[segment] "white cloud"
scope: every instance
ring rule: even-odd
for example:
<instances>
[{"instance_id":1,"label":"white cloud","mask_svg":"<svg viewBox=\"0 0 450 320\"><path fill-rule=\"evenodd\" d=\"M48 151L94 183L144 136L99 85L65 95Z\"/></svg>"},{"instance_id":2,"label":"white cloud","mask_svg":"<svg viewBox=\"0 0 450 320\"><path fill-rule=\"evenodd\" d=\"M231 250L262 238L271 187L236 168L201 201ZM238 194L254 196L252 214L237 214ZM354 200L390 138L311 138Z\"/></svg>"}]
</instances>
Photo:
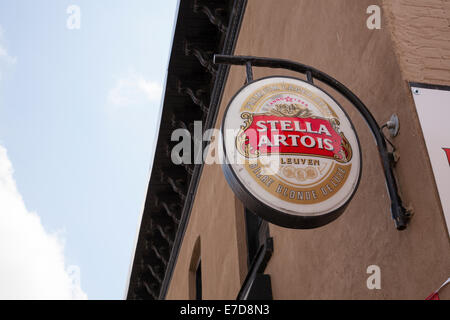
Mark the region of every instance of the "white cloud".
<instances>
[{"instance_id":1,"label":"white cloud","mask_svg":"<svg viewBox=\"0 0 450 320\"><path fill-rule=\"evenodd\" d=\"M11 57L8 53L5 48L0 45L0 61L6 62L8 64L12 64L16 63L17 59L15 57Z\"/></svg>"},{"instance_id":2,"label":"white cloud","mask_svg":"<svg viewBox=\"0 0 450 320\"><path fill-rule=\"evenodd\" d=\"M20 194L17 189L13 174L13 167L7 155L7 150L0 144L0 299L87 299L86 294L82 291L79 281L79 268L75 266L65 268L64 249L63 242L57 234L49 234L44 228L37 213L28 211Z\"/></svg>"},{"instance_id":3,"label":"white cloud","mask_svg":"<svg viewBox=\"0 0 450 320\"><path fill-rule=\"evenodd\" d=\"M110 91L108 95L108 101L114 105L121 106L133 105L135 104L153 102L159 102L162 94L162 86L157 82L146 80L142 75L135 72L130 72L125 77L118 79L114 87Z\"/></svg>"},{"instance_id":4,"label":"white cloud","mask_svg":"<svg viewBox=\"0 0 450 320\"><path fill-rule=\"evenodd\" d=\"M2 27L0 25L0 62L6 63L8 64L12 64L16 63L17 60L16 57L14 57L10 56L3 43L3 37L4 31Z\"/></svg>"},{"instance_id":5,"label":"white cloud","mask_svg":"<svg viewBox=\"0 0 450 320\"><path fill-rule=\"evenodd\" d=\"M17 58L10 55L7 50L3 42L3 36L4 32L2 27L0 25L0 78L1 80L2 72L2 68L3 70L5 66L13 65L17 62Z\"/></svg>"}]
</instances>

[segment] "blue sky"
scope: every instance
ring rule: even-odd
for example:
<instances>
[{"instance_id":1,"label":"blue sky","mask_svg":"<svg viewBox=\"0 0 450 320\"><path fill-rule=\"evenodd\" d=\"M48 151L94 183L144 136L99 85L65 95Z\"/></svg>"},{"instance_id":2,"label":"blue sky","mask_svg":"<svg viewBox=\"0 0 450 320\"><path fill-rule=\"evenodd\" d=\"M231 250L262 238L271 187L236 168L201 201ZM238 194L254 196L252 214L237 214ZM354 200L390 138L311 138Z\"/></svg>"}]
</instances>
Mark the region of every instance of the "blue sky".
<instances>
[{"instance_id":1,"label":"blue sky","mask_svg":"<svg viewBox=\"0 0 450 320\"><path fill-rule=\"evenodd\" d=\"M74 264L80 268L82 289L90 299L123 299L140 215L145 196L158 122L162 88L166 73L176 12L177 1L135 0L2 0L0 4L0 144L7 152L7 156L14 170L13 177L27 210L38 214L47 234L57 234L64 243L65 268ZM67 7L77 5L81 11L81 29L67 29ZM8 256L0 253L3 264Z\"/></svg>"}]
</instances>

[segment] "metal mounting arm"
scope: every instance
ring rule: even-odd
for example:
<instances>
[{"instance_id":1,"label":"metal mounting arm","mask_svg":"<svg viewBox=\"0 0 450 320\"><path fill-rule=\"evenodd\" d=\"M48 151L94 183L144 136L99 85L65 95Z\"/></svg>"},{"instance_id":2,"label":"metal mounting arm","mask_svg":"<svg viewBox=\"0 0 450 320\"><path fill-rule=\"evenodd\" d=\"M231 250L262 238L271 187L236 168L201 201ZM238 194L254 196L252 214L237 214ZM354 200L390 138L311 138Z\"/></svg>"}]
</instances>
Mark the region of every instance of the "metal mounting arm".
<instances>
[{"instance_id":1,"label":"metal mounting arm","mask_svg":"<svg viewBox=\"0 0 450 320\"><path fill-rule=\"evenodd\" d=\"M372 114L360 99L350 90L340 82L323 72L312 67L303 64L288 60L247 56L214 55L214 64L241 65L245 65L247 72L247 81L252 81L253 77L251 67L261 67L285 69L301 73L306 75L308 81L312 83L314 78L326 84L337 91L349 101L360 113L365 120L374 135L383 167L387 187L391 202L391 213L398 230L402 230L406 229L410 216L409 212L405 209L399 195L396 181L393 172L394 161L392 155L388 152L385 138L381 131L380 127Z\"/></svg>"}]
</instances>

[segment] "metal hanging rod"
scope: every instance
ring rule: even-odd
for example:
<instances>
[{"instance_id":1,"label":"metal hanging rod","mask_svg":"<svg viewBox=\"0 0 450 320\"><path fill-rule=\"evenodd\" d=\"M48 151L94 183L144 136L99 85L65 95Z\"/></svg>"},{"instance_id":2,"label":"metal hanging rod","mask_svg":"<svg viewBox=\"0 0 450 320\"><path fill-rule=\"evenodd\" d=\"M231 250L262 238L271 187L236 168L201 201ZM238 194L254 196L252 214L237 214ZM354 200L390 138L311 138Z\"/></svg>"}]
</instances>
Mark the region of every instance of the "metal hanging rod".
<instances>
[{"instance_id":1,"label":"metal hanging rod","mask_svg":"<svg viewBox=\"0 0 450 320\"><path fill-rule=\"evenodd\" d=\"M233 56L216 54L214 57L214 64L239 65L245 65L247 72L247 82L253 81L252 67L261 67L283 69L294 71L306 75L308 82L313 83L314 78L326 84L338 92L348 100L360 113L366 122L373 134L377 145L382 164L388 192L391 202L391 213L398 230L405 230L410 219L411 215L404 207L400 198L396 181L393 171L395 163L393 155L387 149L386 141L380 127L372 114L360 99L349 89L337 80L325 73L319 70L309 66L289 60L248 56Z\"/></svg>"}]
</instances>

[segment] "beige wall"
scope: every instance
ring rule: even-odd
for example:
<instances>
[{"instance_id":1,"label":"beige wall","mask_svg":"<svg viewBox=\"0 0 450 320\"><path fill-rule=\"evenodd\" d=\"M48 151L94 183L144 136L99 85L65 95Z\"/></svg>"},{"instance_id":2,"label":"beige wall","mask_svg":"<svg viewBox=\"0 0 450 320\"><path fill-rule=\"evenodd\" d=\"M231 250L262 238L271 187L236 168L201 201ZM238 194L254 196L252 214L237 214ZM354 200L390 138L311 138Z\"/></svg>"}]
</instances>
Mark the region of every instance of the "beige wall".
<instances>
[{"instance_id":1,"label":"beige wall","mask_svg":"<svg viewBox=\"0 0 450 320\"><path fill-rule=\"evenodd\" d=\"M448 85L450 84L450 1L446 0L383 0L392 35L401 66L406 80L420 82Z\"/></svg>"},{"instance_id":2,"label":"beige wall","mask_svg":"<svg viewBox=\"0 0 450 320\"><path fill-rule=\"evenodd\" d=\"M401 51L394 48L390 27L384 13L382 30L368 30L366 26L366 8L372 4L381 4L380 0L250 0L248 5L235 54L286 58L314 66L334 76L353 90L372 111L380 123L387 121L393 113L398 113L401 123L401 133L394 141L401 156L396 171L403 200L415 212L408 230L401 232L397 231L390 216L390 204L377 151L371 133L359 115L346 103L340 100L352 119L359 135L363 154L363 173L360 187L348 209L338 220L320 229L306 231L285 229L271 225L271 234L274 238L275 251L266 271L272 278L274 299L423 299L450 276L450 245L422 135L403 68ZM189 298L188 274L193 245L200 234L201 247L204 299L235 299L245 274L245 246L242 228L242 209L236 209L234 196L223 176L220 166L205 166L184 240L167 297L171 299ZM241 67L233 67L225 90L218 121L231 97L245 82L245 70ZM371 265L381 266L382 290L368 291L366 268ZM297 75L283 70L254 69L255 78L272 75ZM442 298L450 298L450 289L442 293Z\"/></svg>"},{"instance_id":3,"label":"beige wall","mask_svg":"<svg viewBox=\"0 0 450 320\"><path fill-rule=\"evenodd\" d=\"M246 272L245 241L243 228L244 224L242 210L235 201L234 195L224 179L220 166L215 165L211 166L205 166L200 183L178 260L167 296L168 299L187 299L193 296L189 287L189 272L195 243L200 236L200 255L202 266L203 283L202 294L205 299L235 299Z\"/></svg>"}]
</instances>

